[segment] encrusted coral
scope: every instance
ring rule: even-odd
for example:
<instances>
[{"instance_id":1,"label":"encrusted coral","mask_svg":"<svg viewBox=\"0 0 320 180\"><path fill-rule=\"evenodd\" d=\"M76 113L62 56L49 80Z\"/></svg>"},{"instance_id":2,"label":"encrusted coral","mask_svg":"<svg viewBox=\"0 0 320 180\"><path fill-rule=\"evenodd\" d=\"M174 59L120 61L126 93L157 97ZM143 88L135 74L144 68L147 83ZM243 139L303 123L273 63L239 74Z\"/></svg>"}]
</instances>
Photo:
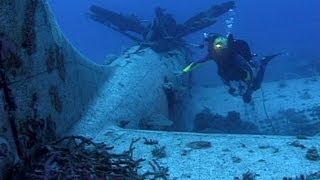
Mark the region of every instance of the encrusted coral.
<instances>
[{"instance_id":1,"label":"encrusted coral","mask_svg":"<svg viewBox=\"0 0 320 180\"><path fill-rule=\"evenodd\" d=\"M57 55L58 59L57 57L57 65L59 77L64 81L65 81L66 77L65 61L65 57L60 48Z\"/></svg>"},{"instance_id":2,"label":"encrusted coral","mask_svg":"<svg viewBox=\"0 0 320 180\"><path fill-rule=\"evenodd\" d=\"M194 122L194 131L198 132L215 133L259 133L258 129L256 125L250 122L243 121L240 116L240 112L232 111L228 112L227 116L223 116L219 114L215 113L212 113L210 109L206 108L196 115Z\"/></svg>"},{"instance_id":3,"label":"encrusted coral","mask_svg":"<svg viewBox=\"0 0 320 180\"><path fill-rule=\"evenodd\" d=\"M58 87L54 86L52 86L49 90L49 94L51 102L51 103L57 112L61 113L63 109L63 102L60 97Z\"/></svg>"},{"instance_id":4,"label":"encrusted coral","mask_svg":"<svg viewBox=\"0 0 320 180\"><path fill-rule=\"evenodd\" d=\"M28 55L32 55L36 50L36 34L35 29L36 13L39 2L39 0L28 0L30 1L25 1L28 3L26 7L25 15L24 24L22 32L23 33L22 36L23 40L22 43L22 47L26 48Z\"/></svg>"},{"instance_id":5,"label":"encrusted coral","mask_svg":"<svg viewBox=\"0 0 320 180\"><path fill-rule=\"evenodd\" d=\"M298 110L293 108L290 108L285 110L281 110L278 112L278 116L274 117L277 121L274 121L280 123L277 127L280 132L279 134L292 135L297 135L312 136L316 134L320 131L320 114L320 110L319 106L314 106L314 107L302 110Z\"/></svg>"},{"instance_id":6,"label":"encrusted coral","mask_svg":"<svg viewBox=\"0 0 320 180\"><path fill-rule=\"evenodd\" d=\"M17 72L17 71L23 64L22 60L21 60L19 52L15 43L6 37L5 36L4 34L0 34L0 39L1 51L0 49L1 57L1 68L7 73L8 73L14 77L16 76Z\"/></svg>"},{"instance_id":7,"label":"encrusted coral","mask_svg":"<svg viewBox=\"0 0 320 180\"><path fill-rule=\"evenodd\" d=\"M66 77L65 60L65 56L62 51L61 47L57 45L54 45L50 47L47 54L48 54L46 61L47 70L50 74L54 69L57 69L58 71L59 76L64 82Z\"/></svg>"}]
</instances>

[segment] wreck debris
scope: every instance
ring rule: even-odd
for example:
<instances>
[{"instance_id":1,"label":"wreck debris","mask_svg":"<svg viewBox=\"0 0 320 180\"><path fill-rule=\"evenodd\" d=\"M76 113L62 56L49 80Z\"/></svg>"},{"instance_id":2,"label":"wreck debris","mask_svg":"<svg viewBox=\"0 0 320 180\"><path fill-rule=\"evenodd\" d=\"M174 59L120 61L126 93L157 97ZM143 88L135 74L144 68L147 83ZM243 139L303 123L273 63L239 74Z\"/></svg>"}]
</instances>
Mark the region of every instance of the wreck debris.
<instances>
[{"instance_id":1,"label":"wreck debris","mask_svg":"<svg viewBox=\"0 0 320 180\"><path fill-rule=\"evenodd\" d=\"M89 14L90 18L96 21L109 27L111 27L115 28L119 31L126 32L124 31L129 31L134 32L139 34L143 34L147 32L147 28L144 26L142 24L138 17L134 15L127 16L122 14L113 12L105 8L100 7L93 4L90 8L91 14Z\"/></svg>"},{"instance_id":2,"label":"wreck debris","mask_svg":"<svg viewBox=\"0 0 320 180\"><path fill-rule=\"evenodd\" d=\"M288 144L291 146L296 147L303 149L304 149L307 147L303 145L300 141L296 140Z\"/></svg>"},{"instance_id":3,"label":"wreck debris","mask_svg":"<svg viewBox=\"0 0 320 180\"><path fill-rule=\"evenodd\" d=\"M158 52L163 52L172 49L180 47L184 47L185 44L182 38L190 34L201 30L212 25L217 21L216 18L224 14L235 7L235 3L232 1L210 7L209 9L198 14L192 17L182 24L177 23L173 16L160 7L155 8L155 18L146 26L137 16L133 15L129 16L114 12L105 8L94 5L91 6L89 16L91 19L108 27L124 35L143 46L150 47L154 50ZM129 33L134 33L139 36L135 36Z\"/></svg>"},{"instance_id":4,"label":"wreck debris","mask_svg":"<svg viewBox=\"0 0 320 180\"><path fill-rule=\"evenodd\" d=\"M183 28L184 31L179 35L181 36L185 36L198 31L202 29L206 28L214 24L217 20L216 18L222 15L227 12L231 9L235 8L235 4L234 1L230 1L217 5L212 6L207 10L199 13L193 16L183 23L184 29Z\"/></svg>"},{"instance_id":5,"label":"wreck debris","mask_svg":"<svg viewBox=\"0 0 320 180\"><path fill-rule=\"evenodd\" d=\"M62 102L61 98L59 94L59 91L57 86L52 86L49 90L49 95L51 102L51 103L57 112L61 113L63 109L63 100Z\"/></svg>"},{"instance_id":6,"label":"wreck debris","mask_svg":"<svg viewBox=\"0 0 320 180\"><path fill-rule=\"evenodd\" d=\"M217 113L213 113L209 108L204 108L200 113L196 114L194 121L194 130L192 130L196 132L215 133L229 133L244 134L259 133L259 129L258 128L254 123L247 121L242 120L240 116L240 113L235 111L229 111L227 115L228 116L223 116Z\"/></svg>"},{"instance_id":7,"label":"wreck debris","mask_svg":"<svg viewBox=\"0 0 320 180\"><path fill-rule=\"evenodd\" d=\"M241 163L242 159L241 158L236 156L232 156L231 159L233 163Z\"/></svg>"},{"instance_id":8,"label":"wreck debris","mask_svg":"<svg viewBox=\"0 0 320 180\"><path fill-rule=\"evenodd\" d=\"M305 109L303 110L299 110L292 108L291 108L284 110L280 110L278 111L278 115L275 116L271 119L277 120L277 123L279 123L277 131L281 134L291 135L308 136L313 136L317 134L319 132L320 128L320 110L319 106L313 106L315 107Z\"/></svg>"},{"instance_id":9,"label":"wreck debris","mask_svg":"<svg viewBox=\"0 0 320 180\"><path fill-rule=\"evenodd\" d=\"M36 33L34 28L35 26L36 17L36 13L39 2L39 0L31 0L26 2L28 3L26 9L24 24L22 32L22 39L23 37L22 46L24 48L26 48L28 55L32 55L36 50Z\"/></svg>"},{"instance_id":10,"label":"wreck debris","mask_svg":"<svg viewBox=\"0 0 320 180\"><path fill-rule=\"evenodd\" d=\"M311 148L307 150L306 157L308 160L314 161L318 161L320 160L320 156L318 151L316 147L311 147Z\"/></svg>"},{"instance_id":11,"label":"wreck debris","mask_svg":"<svg viewBox=\"0 0 320 180\"><path fill-rule=\"evenodd\" d=\"M140 129L147 130L165 130L169 131L173 124L173 123L174 122L169 119L165 115L159 114L153 114L148 118L144 118L140 120L138 125Z\"/></svg>"}]
</instances>

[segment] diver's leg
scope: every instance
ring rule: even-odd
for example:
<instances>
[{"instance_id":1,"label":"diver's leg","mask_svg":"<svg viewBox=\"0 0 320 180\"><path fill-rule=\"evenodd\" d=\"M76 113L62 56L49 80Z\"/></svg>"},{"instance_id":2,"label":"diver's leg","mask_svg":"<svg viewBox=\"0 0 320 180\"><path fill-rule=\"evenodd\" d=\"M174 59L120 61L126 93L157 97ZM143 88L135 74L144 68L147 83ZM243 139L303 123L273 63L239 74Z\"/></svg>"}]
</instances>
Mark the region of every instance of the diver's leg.
<instances>
[{"instance_id":1,"label":"diver's leg","mask_svg":"<svg viewBox=\"0 0 320 180\"><path fill-rule=\"evenodd\" d=\"M242 97L244 102L246 103L250 103L252 99L252 95L253 91L252 88L248 88L246 92L244 93Z\"/></svg>"}]
</instances>

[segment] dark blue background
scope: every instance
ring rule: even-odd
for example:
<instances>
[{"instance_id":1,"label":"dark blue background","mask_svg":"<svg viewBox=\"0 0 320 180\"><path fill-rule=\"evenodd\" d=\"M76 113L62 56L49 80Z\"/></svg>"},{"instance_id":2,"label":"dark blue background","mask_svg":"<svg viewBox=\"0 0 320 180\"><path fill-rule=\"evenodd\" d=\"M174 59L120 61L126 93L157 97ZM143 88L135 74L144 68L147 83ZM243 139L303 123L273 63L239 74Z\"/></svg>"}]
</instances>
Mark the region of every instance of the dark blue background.
<instances>
[{"instance_id":1,"label":"dark blue background","mask_svg":"<svg viewBox=\"0 0 320 180\"><path fill-rule=\"evenodd\" d=\"M320 60L319 50L320 34L320 15L319 13L320 1L316 0L300 1L302 0L266 0L262 1L252 0L240 0L236 2L235 17L232 32L238 38L247 40L250 44L254 52L262 55L280 51L285 51L286 55L279 60L272 63L270 67L275 73L268 73L268 78L272 79L285 71L289 72L291 67L295 67L316 59ZM212 0L203 0L199 1L189 0L180 1L166 0L138 0L134 1L130 0L96 0L88 1L70 0L66 1L56 0L49 0L50 4L60 26L66 36L79 51L96 63L102 64L105 56L110 53L118 54L133 43L125 37L89 19L87 15L91 4L95 4L100 5L112 10L126 14L136 14L144 20L151 20L154 14L153 11L155 6L160 6L166 9L175 16L178 22L182 22L192 15L200 11L208 8L212 4ZM218 23L207 29L203 30L203 32L215 32L226 34L226 27L225 20L231 16L228 14L221 18ZM202 32L187 37L188 41L192 43L198 43L202 41ZM213 71L214 63L212 63L202 69L200 75L203 80L203 74ZM206 51L196 50L195 58L205 54ZM214 1L214 3L224 2L226 1Z\"/></svg>"}]
</instances>

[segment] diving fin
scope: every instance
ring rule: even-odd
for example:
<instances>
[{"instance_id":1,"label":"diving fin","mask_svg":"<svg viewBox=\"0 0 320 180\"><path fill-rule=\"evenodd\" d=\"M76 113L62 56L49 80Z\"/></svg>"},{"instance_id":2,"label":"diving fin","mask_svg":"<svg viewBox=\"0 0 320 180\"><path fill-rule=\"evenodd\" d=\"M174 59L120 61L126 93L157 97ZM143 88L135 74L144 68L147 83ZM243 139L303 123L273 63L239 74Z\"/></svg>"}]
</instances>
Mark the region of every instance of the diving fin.
<instances>
[{"instance_id":1,"label":"diving fin","mask_svg":"<svg viewBox=\"0 0 320 180\"><path fill-rule=\"evenodd\" d=\"M261 63L261 64L265 65L271 61L273 59L278 56L283 54L281 51L280 53L272 54L274 55L265 56L262 58Z\"/></svg>"}]
</instances>

